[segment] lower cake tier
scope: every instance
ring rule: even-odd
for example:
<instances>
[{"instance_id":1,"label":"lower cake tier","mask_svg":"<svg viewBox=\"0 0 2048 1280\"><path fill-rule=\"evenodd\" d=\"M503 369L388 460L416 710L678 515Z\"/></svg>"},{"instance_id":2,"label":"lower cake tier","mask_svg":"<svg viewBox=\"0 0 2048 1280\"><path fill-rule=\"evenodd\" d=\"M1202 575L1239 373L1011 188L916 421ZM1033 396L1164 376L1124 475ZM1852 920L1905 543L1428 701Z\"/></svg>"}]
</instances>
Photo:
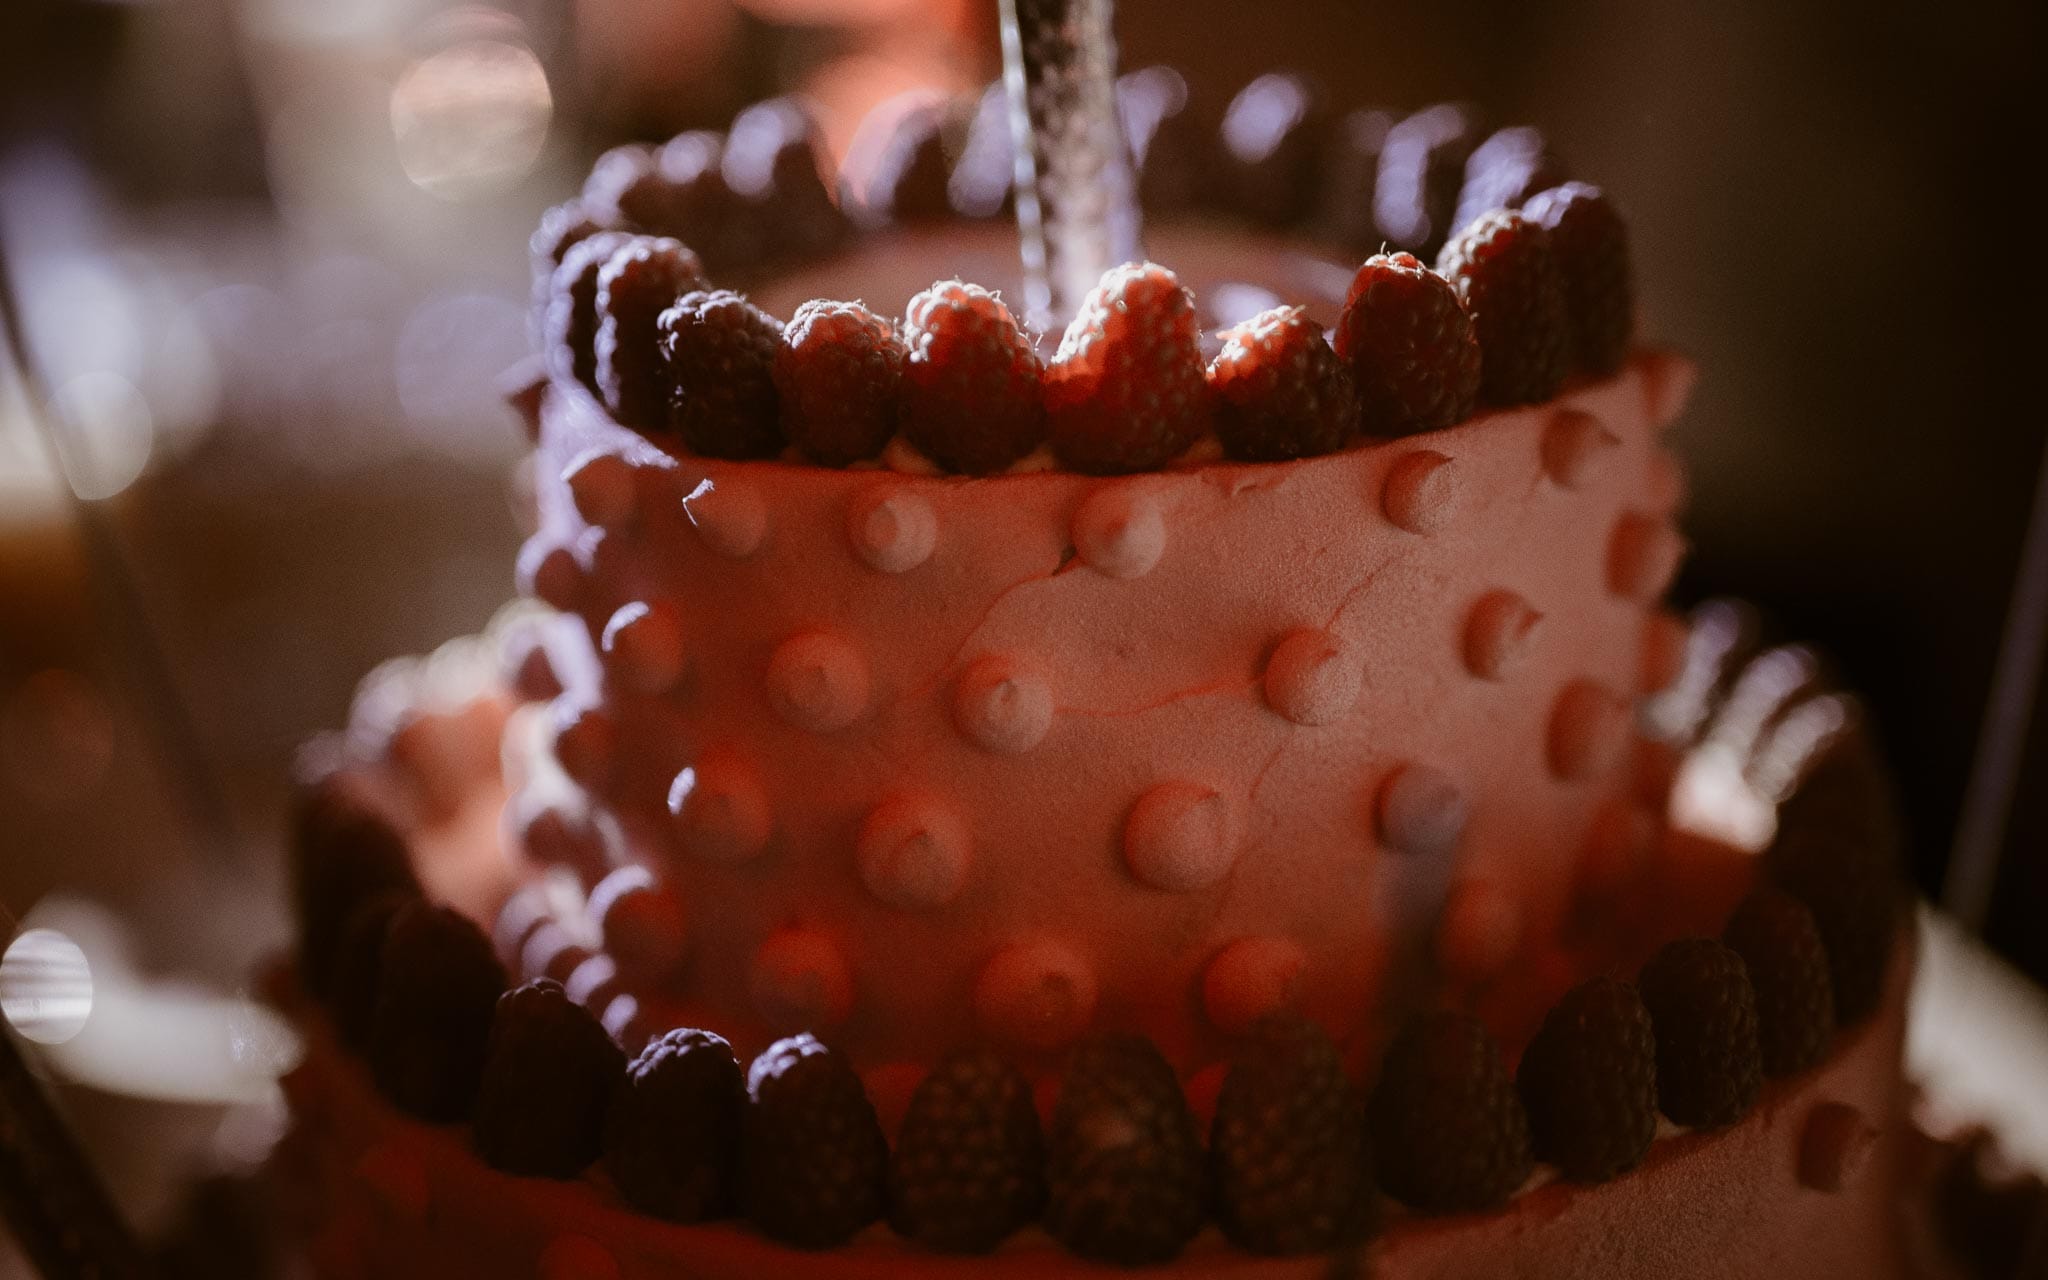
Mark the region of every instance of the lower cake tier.
<instances>
[{"instance_id":1,"label":"lower cake tier","mask_svg":"<svg viewBox=\"0 0 2048 1280\"><path fill-rule=\"evenodd\" d=\"M1375 1276L1383 1280L1540 1277L1730 1280L1911 1276L1902 1220L1912 1133L1900 1065L1911 954L1900 940L1877 1014L1839 1035L1827 1060L1807 1073L1767 1083L1757 1105L1731 1128L1709 1133L1663 1129L1641 1166L1604 1185L1563 1183L1545 1166L1502 1211L1437 1218L1393 1216L1375 1240L1339 1255L1260 1259L1235 1249L1211 1226L1160 1274L1211 1277ZM427 1125L400 1115L377 1095L359 1062L345 1055L316 1023L305 1063L284 1082L297 1119L274 1170L310 1205L313 1274L331 1280L473 1277L511 1280L635 1280L801 1275L830 1278L1091 1275L1123 1272L1066 1254L1038 1228L1020 1232L988 1256L950 1257L920 1252L876 1224L839 1249L809 1254L778 1245L740 1224L671 1225L623 1209L599 1173L566 1183L511 1176L484 1166L459 1127Z\"/></svg>"},{"instance_id":2,"label":"lower cake tier","mask_svg":"<svg viewBox=\"0 0 2048 1280\"><path fill-rule=\"evenodd\" d=\"M1577 928L1577 942L1528 980L1544 998L1499 1002L1476 990L1439 989L1387 1048L1339 1041L1306 1010L1259 1019L1217 1060L1178 1061L1131 1025L1109 1025L1053 1064L989 1054L963 1078L959 1040L937 1060L906 1064L805 1035L763 1049L740 1028L689 1019L631 980L649 898L622 892L614 909L588 909L578 884L558 885L575 910L550 907L545 880L519 887L500 834L523 755L499 663L522 666L505 629L369 680L338 753L316 753L294 840L300 944L280 1001L307 1030L312 1050L286 1087L298 1120L275 1171L299 1196L322 1276L625 1277L667 1275L1089 1274L1111 1258L1193 1275L1320 1275L1396 1276L1908 1276L1892 1221L1910 1180L1901 1047L1912 946L1903 941L1881 789L1846 700L1786 675L1792 651L1774 650L1735 670L1730 617L1707 608L1694 621L1694 662L1650 718L1689 725L1670 736L1673 815L1695 815L1664 829L1640 879ZM988 1255L942 1254L904 1212L964 1162L1036 1191L1001 1201ZM725 1083L643 1111L648 1075L706 1036ZM1768 805L1756 782L1789 768L1773 834L1744 840L1745 810ZM1000 1166L977 1144L1002 1124ZM1123 1234L1095 1231L1087 1215L1106 1209Z\"/></svg>"}]
</instances>

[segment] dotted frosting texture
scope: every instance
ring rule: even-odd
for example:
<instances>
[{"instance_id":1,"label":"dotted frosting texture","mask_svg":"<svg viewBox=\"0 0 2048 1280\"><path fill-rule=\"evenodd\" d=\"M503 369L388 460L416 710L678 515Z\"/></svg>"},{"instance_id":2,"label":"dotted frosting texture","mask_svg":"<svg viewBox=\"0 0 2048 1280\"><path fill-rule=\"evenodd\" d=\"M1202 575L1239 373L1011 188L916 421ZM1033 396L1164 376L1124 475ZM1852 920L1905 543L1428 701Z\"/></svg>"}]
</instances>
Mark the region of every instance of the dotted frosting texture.
<instances>
[{"instance_id":1,"label":"dotted frosting texture","mask_svg":"<svg viewBox=\"0 0 2048 1280\"><path fill-rule=\"evenodd\" d=\"M1628 797L1634 702L1670 676L1669 623L1654 605L1680 554L1671 465L1656 438L1690 380L1678 358L1654 352L1547 405L1489 415L1441 432L1281 465L1222 464L1109 480L1045 471L974 480L677 457L611 422L582 390L557 383L546 391L537 473L542 525L522 557L531 589L570 618L556 744L566 776L617 830L644 897L613 924L660 954L663 980L634 994L654 1016L714 1027L744 1048L802 1024L825 1028L860 1061L925 1061L980 1034L1050 1055L1096 1024L1143 1031L1183 1066L1214 1060L1260 1011L1297 1006L1348 1038L1370 1028L1389 953L1425 952L1445 974L1514 973L1521 948L1555 945L1581 867L1613 841L1610 813ZM1437 889L1393 893L1393 878Z\"/></svg>"}]
</instances>

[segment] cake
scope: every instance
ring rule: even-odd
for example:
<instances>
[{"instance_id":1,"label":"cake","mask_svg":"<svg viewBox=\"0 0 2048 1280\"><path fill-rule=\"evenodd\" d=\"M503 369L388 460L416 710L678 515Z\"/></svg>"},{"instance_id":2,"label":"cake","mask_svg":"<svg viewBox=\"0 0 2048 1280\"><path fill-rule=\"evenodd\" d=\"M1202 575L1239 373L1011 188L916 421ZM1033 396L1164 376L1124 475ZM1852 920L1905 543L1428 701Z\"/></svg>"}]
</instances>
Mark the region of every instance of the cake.
<instances>
[{"instance_id":1,"label":"cake","mask_svg":"<svg viewBox=\"0 0 2048 1280\"><path fill-rule=\"evenodd\" d=\"M316 1273L331 1276L1067 1275L1124 1265L1184 1276L1899 1276L1914 1274L1898 1219L1909 1133L1900 1052L1909 953L1880 776L1849 709L1794 665L1718 685L1727 638L1662 606L1682 556L1683 470L1663 440L1695 378L1686 358L1633 339L1625 231L1599 188L1570 182L1533 129L1478 133L1463 109L1338 115L1287 76L1254 81L1211 134L1195 126L1175 76L1153 69L1122 81L1152 260L1111 270L1058 339L1035 343L1001 302L1020 286L987 110L954 153L931 116L908 117L837 204L826 192L800 111L766 103L718 134L611 153L535 237L537 361L511 394L532 429L536 526L518 561L521 605L486 638L368 682L351 730L311 752L294 840L301 946L279 989L312 1045L287 1087L299 1120L278 1165L305 1194Z\"/></svg>"}]
</instances>

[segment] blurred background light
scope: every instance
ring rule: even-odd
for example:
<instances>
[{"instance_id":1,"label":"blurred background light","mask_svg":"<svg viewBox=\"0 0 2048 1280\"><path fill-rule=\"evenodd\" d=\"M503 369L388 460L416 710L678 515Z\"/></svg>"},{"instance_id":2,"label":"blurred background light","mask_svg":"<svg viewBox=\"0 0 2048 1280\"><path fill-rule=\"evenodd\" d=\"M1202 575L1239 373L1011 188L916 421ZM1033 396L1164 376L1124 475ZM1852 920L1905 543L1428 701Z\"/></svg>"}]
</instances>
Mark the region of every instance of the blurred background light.
<instances>
[{"instance_id":1,"label":"blurred background light","mask_svg":"<svg viewBox=\"0 0 2048 1280\"><path fill-rule=\"evenodd\" d=\"M113 497L134 482L147 466L153 445L154 419L150 406L130 378L119 372L105 370L78 375L56 389L53 406L66 431L62 437L64 463L69 481L80 497L91 500Z\"/></svg>"},{"instance_id":2,"label":"blurred background light","mask_svg":"<svg viewBox=\"0 0 2048 1280\"><path fill-rule=\"evenodd\" d=\"M17 935L0 958L0 1014L17 1033L33 1042L52 1046L68 1042L83 1029L93 1009L93 980L87 958L77 943L56 929L32 928Z\"/></svg>"},{"instance_id":3,"label":"blurred background light","mask_svg":"<svg viewBox=\"0 0 2048 1280\"><path fill-rule=\"evenodd\" d=\"M509 434L495 391L499 377L525 353L527 343L525 310L509 300L478 293L431 297L413 310L397 336L395 356L396 394L421 444L455 456L472 456L485 463L504 458Z\"/></svg>"},{"instance_id":4,"label":"blurred background light","mask_svg":"<svg viewBox=\"0 0 2048 1280\"><path fill-rule=\"evenodd\" d=\"M515 184L531 170L541 154L553 108L546 72L530 48L498 38L464 39L415 61L399 79L390 96L390 119L399 161L411 181L432 194L455 202L490 196Z\"/></svg>"}]
</instances>

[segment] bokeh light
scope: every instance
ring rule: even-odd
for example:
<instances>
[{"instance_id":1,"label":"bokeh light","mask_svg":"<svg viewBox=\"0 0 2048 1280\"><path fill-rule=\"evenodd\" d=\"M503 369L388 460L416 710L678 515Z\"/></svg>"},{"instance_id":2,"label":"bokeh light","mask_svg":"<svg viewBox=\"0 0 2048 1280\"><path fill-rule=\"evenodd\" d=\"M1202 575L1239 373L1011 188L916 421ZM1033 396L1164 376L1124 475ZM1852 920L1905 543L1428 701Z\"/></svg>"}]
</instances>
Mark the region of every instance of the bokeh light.
<instances>
[{"instance_id":1,"label":"bokeh light","mask_svg":"<svg viewBox=\"0 0 2048 1280\"><path fill-rule=\"evenodd\" d=\"M31 928L17 935L0 958L0 1014L19 1035L38 1044L55 1045L69 1042L85 1027L93 1008L93 976L85 953L75 941L55 929Z\"/></svg>"},{"instance_id":2,"label":"bokeh light","mask_svg":"<svg viewBox=\"0 0 2048 1280\"><path fill-rule=\"evenodd\" d=\"M64 429L62 452L68 480L80 497L91 500L113 497L134 482L146 467L153 448L155 425L150 405L127 375L104 369L75 377L57 389L53 406Z\"/></svg>"},{"instance_id":3,"label":"bokeh light","mask_svg":"<svg viewBox=\"0 0 2048 1280\"><path fill-rule=\"evenodd\" d=\"M390 120L400 163L410 181L433 195L453 201L470 200L502 191L529 173L541 154L552 113L552 98L545 71L532 51L523 45L496 37L461 40L415 61L398 80L390 96Z\"/></svg>"}]
</instances>

